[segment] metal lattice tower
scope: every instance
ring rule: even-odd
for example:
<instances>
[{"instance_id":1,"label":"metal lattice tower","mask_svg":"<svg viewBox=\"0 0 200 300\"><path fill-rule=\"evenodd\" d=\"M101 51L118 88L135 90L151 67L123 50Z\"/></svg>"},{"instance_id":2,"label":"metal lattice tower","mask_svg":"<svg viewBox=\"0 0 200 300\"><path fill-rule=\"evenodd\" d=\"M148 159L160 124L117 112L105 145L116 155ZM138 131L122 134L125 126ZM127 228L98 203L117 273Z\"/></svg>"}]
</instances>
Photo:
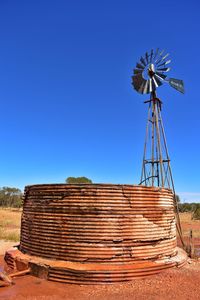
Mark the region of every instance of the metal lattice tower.
<instances>
[{"instance_id":1,"label":"metal lattice tower","mask_svg":"<svg viewBox=\"0 0 200 300\"><path fill-rule=\"evenodd\" d=\"M169 188L173 190L174 186L171 168L169 155L163 123L162 119L161 110L162 104L161 100L156 97L156 93L152 91L150 100L144 102L149 104L148 111L148 116L146 129L146 133L143 158L141 179L140 184L148 186L153 186L164 187Z\"/></svg>"}]
</instances>

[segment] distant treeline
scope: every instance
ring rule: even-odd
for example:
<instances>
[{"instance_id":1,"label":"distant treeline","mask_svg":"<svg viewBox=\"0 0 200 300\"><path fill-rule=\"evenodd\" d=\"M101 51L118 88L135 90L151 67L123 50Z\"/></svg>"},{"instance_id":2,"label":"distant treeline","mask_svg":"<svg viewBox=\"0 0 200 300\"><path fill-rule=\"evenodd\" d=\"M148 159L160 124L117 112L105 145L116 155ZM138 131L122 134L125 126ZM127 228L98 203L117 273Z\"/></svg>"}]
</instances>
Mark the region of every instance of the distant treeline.
<instances>
[{"instance_id":1,"label":"distant treeline","mask_svg":"<svg viewBox=\"0 0 200 300\"><path fill-rule=\"evenodd\" d=\"M179 211L180 212L188 212L192 213L192 218L195 219L196 219L200 220L200 203L178 203Z\"/></svg>"},{"instance_id":2,"label":"distant treeline","mask_svg":"<svg viewBox=\"0 0 200 300\"><path fill-rule=\"evenodd\" d=\"M0 188L0 206L3 207L9 207L18 208L22 207L23 200L22 202L22 200L23 194L21 190L17 188L11 187L4 187Z\"/></svg>"}]
</instances>

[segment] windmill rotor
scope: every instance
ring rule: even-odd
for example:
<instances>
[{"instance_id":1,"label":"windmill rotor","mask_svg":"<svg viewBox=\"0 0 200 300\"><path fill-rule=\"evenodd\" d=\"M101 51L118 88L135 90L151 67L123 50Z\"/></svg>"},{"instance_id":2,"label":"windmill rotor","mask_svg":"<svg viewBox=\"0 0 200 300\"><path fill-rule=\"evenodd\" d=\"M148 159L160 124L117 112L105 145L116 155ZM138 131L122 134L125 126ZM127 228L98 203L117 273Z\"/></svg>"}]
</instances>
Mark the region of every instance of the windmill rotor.
<instances>
[{"instance_id":1,"label":"windmill rotor","mask_svg":"<svg viewBox=\"0 0 200 300\"><path fill-rule=\"evenodd\" d=\"M165 50L160 51L158 47L154 52L153 48L149 53L147 51L140 59L137 63L135 69L133 70L132 83L133 86L136 91L142 94L148 94L156 91L156 89L164 83L169 83L169 85L177 90L182 93L184 93L184 84L182 80L172 78L168 78L166 73L170 71L170 66L171 61L169 58L169 53L165 53Z\"/></svg>"}]
</instances>

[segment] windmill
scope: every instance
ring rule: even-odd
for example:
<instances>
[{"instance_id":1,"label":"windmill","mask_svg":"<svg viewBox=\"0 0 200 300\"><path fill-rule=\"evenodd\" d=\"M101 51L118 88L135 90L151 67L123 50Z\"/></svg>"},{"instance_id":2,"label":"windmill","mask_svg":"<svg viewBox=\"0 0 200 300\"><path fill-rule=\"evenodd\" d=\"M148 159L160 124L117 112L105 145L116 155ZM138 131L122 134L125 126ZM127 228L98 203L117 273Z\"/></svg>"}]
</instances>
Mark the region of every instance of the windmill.
<instances>
[{"instance_id":1,"label":"windmill","mask_svg":"<svg viewBox=\"0 0 200 300\"><path fill-rule=\"evenodd\" d=\"M142 94L150 94L150 99L144 102L149 103L147 124L143 158L141 179L140 184L148 186L153 186L164 187L174 189L172 174L169 155L162 118L161 114L162 102L157 96L156 93L157 88L164 83L167 83L180 92L184 94L184 85L182 80L172 78L168 78L166 74L170 69L169 65L171 61L169 58L169 53L165 54L163 49L161 52L158 48L155 52L151 49L150 53L146 52L145 55L141 57L134 70L134 74L132 77L132 85L136 91Z\"/></svg>"},{"instance_id":2,"label":"windmill","mask_svg":"<svg viewBox=\"0 0 200 300\"><path fill-rule=\"evenodd\" d=\"M150 94L150 99L144 102L148 104L148 115L144 148L141 177L140 184L147 186L156 186L162 188L168 188L172 190L174 194L174 202L177 214L177 228L183 244L181 227L178 212L178 205L176 199L175 189L173 180L169 154L167 146L166 138L161 114L162 102L157 96L156 91L162 84L167 83L172 87L182 93L184 93L184 84L182 80L172 78L168 78L166 74L170 69L169 64L170 66L171 61L168 53L164 53L164 50L160 51L158 47L155 52L153 49L148 53L147 51L140 59L133 71L132 82L133 87L138 93L145 94Z\"/></svg>"}]
</instances>

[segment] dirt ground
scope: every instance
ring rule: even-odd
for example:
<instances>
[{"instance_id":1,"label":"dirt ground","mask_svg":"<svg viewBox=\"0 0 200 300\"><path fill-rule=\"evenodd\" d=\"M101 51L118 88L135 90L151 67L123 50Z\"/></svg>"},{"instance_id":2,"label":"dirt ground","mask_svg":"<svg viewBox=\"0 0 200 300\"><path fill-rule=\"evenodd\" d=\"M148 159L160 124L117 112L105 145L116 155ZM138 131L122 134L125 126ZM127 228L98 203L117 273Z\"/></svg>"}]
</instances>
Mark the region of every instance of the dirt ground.
<instances>
[{"instance_id":1,"label":"dirt ground","mask_svg":"<svg viewBox=\"0 0 200 300\"><path fill-rule=\"evenodd\" d=\"M15 285L8 287L4 287L0 289L0 300L65 300L63 299L72 300L127 300L131 299L146 300L165 300L169 299L178 300L195 300L200 299L200 262L192 261L191 263L180 269L171 269L159 274L143 279L138 279L134 281L111 285L96 285L90 286L78 285L64 284L47 281L28 275L15 279Z\"/></svg>"}]
</instances>

